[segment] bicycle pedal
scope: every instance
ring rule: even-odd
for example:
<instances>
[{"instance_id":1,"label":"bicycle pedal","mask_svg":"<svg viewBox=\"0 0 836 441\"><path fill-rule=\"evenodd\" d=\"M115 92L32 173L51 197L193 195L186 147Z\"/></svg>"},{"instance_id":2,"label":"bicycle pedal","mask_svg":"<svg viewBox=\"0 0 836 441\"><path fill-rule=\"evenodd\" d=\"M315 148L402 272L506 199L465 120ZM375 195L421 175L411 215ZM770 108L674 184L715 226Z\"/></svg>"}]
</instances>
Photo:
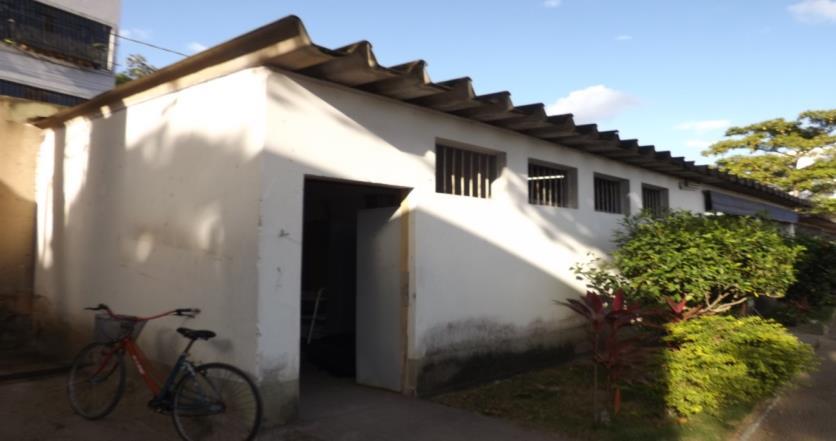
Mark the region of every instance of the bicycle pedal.
<instances>
[{"instance_id":1,"label":"bicycle pedal","mask_svg":"<svg viewBox=\"0 0 836 441\"><path fill-rule=\"evenodd\" d=\"M147 404L148 407L155 412L162 414L167 414L171 412L171 407L169 403L163 401L152 399Z\"/></svg>"}]
</instances>

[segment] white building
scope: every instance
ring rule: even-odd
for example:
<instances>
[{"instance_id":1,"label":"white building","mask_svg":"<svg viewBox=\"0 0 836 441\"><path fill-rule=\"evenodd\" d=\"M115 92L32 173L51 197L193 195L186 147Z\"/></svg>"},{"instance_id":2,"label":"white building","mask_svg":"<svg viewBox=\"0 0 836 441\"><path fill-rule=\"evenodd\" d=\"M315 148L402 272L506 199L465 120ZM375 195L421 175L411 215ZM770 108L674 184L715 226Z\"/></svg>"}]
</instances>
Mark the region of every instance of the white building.
<instances>
[{"instance_id":1,"label":"white building","mask_svg":"<svg viewBox=\"0 0 836 441\"><path fill-rule=\"evenodd\" d=\"M287 17L36 123L46 131L38 177L38 228L36 289L41 327L69 349L89 338L93 318L81 308L103 302L124 313L147 314L174 307L200 307L204 312L188 326L215 330L220 336L198 348L198 359L231 361L252 373L261 385L271 419L280 421L293 413L307 362L347 372L360 383L418 395L570 353L578 322L554 301L578 295L585 289L568 268L611 249L611 234L626 213L636 213L644 207L706 211L706 203L728 212L768 211L776 218L792 223L801 200L754 182L724 174L587 125L576 126L570 115L546 116L542 104L514 107L507 92L475 96L469 79L432 83L420 61L392 67L378 66L367 42L332 50L313 45L297 17ZM140 341L154 360L172 360L181 343L173 320L150 323ZM314 327L310 320L319 293L320 300Z\"/></svg>"},{"instance_id":2,"label":"white building","mask_svg":"<svg viewBox=\"0 0 836 441\"><path fill-rule=\"evenodd\" d=\"M16 97L68 106L76 105L114 87L114 52L121 5L120 0L0 0L0 95Z\"/></svg>"}]
</instances>

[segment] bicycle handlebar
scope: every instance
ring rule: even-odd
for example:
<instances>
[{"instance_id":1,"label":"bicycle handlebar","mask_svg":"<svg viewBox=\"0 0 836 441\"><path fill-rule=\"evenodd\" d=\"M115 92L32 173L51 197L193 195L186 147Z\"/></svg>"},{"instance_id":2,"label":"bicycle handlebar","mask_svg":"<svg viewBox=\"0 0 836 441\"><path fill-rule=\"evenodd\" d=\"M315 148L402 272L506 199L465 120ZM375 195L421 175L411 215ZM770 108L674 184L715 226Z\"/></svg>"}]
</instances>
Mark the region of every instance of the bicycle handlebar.
<instances>
[{"instance_id":1,"label":"bicycle handlebar","mask_svg":"<svg viewBox=\"0 0 836 441\"><path fill-rule=\"evenodd\" d=\"M97 311L105 310L111 318L117 318L130 319L138 321L146 321L170 315L183 316L183 317L194 318L202 311L197 308L179 308L156 315L148 317L142 317L126 316L114 314L108 306L101 303L95 307L85 307L84 310Z\"/></svg>"},{"instance_id":2,"label":"bicycle handlebar","mask_svg":"<svg viewBox=\"0 0 836 441\"><path fill-rule=\"evenodd\" d=\"M201 310L197 308L179 308L174 311L174 315L183 316L191 318L195 318L194 317L201 312Z\"/></svg>"},{"instance_id":3,"label":"bicycle handlebar","mask_svg":"<svg viewBox=\"0 0 836 441\"><path fill-rule=\"evenodd\" d=\"M86 307L83 309L88 310L94 311L103 310L108 310L109 312L109 308L107 305L103 304L100 304L95 307Z\"/></svg>"}]
</instances>

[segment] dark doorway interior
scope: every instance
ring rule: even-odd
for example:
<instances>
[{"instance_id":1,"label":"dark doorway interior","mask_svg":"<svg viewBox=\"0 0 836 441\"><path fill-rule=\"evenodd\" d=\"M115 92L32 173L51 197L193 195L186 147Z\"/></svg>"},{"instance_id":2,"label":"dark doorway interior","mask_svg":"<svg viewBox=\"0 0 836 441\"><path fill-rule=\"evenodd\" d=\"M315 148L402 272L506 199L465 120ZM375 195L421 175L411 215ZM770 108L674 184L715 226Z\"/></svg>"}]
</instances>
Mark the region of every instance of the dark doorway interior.
<instances>
[{"instance_id":1,"label":"dark doorway interior","mask_svg":"<svg viewBox=\"0 0 836 441\"><path fill-rule=\"evenodd\" d=\"M355 377L356 343L357 231L358 213L362 210L399 206L406 194L404 189L348 182L309 178L305 180L304 197L304 208L301 317L301 349L303 370L321 370L340 377Z\"/></svg>"}]
</instances>

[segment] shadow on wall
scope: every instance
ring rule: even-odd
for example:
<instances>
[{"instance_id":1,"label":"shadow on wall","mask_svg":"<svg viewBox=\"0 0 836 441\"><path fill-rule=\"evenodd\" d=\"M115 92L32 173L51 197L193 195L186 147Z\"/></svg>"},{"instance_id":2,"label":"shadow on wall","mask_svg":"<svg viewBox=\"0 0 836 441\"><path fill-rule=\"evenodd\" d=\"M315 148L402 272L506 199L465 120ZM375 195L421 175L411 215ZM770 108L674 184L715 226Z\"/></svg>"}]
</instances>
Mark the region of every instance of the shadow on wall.
<instances>
[{"instance_id":1,"label":"shadow on wall","mask_svg":"<svg viewBox=\"0 0 836 441\"><path fill-rule=\"evenodd\" d=\"M383 143L412 156L426 171L430 176L435 176L435 146L437 133L426 130L423 124L391 124L389 119L385 118L385 111L370 110L368 104L370 100L380 102L382 109L395 105L403 112L422 120L426 119L427 109L391 103L388 99L375 96L359 97L356 92L322 93L291 76L292 86L285 85L281 90L292 97L285 96L268 87L268 97L285 108L300 110L299 101L304 101L310 95L316 96L327 108L327 115L340 127ZM528 204L528 184L524 176L512 173L509 167L502 173L504 180L503 197L507 198L519 217L537 227L544 238L587 260L585 256L588 250L593 250L598 255L603 255L614 247L608 232L603 238L588 221L581 218L579 209L541 206ZM473 127L474 131L505 131L499 128L491 127L471 121L442 119L439 125L464 124ZM610 222L614 227L619 219L608 214L592 213L595 226L601 226ZM422 146L432 146L432 150L420 149L409 151L401 145L404 139L420 140ZM519 144L526 145L532 141L517 133L508 132L505 136L519 139ZM311 109L322 112L321 108L312 105ZM325 88L337 87L325 84ZM305 165L316 168L314 164Z\"/></svg>"},{"instance_id":2,"label":"shadow on wall","mask_svg":"<svg viewBox=\"0 0 836 441\"><path fill-rule=\"evenodd\" d=\"M103 301L123 313L143 315L178 307L201 307L204 311L192 327L208 322L220 337L205 345L205 359L222 359L246 368L256 365L257 299L241 299L242 295L257 296L258 243L262 169L293 162L306 173L341 179L339 163L329 167L263 152L246 154L246 127L220 133L211 123L177 110L177 96L148 101L91 121L80 121L55 132L52 183L40 215L47 234L39 239L39 325L49 347L71 353L91 337L93 316L81 308ZM436 237L456 237L455 242L415 236L415 253L431 257L432 266L418 266L414 305L420 327L415 339L416 353L408 367L419 379L418 392L435 390L468 380L479 381L526 365L514 361L528 354L532 363L540 363L566 353L567 329L574 326L567 312L554 305L553 300L578 293L578 287L546 270L554 263L533 261L524 255L437 215L420 209L414 213L418 234L433 232ZM405 152L396 143L392 127L340 102L331 102L331 116L344 126L384 140L395 151L410 154L432 173L431 159L422 152ZM591 239L589 232L557 229L546 218L532 215L520 183L510 196L520 201L519 212L538 224L546 240L562 244L559 248L575 252ZM152 360L171 360L183 340L172 331L181 323L167 318L145 328L142 342ZM214 102L217 114L235 120L237 108ZM258 366L264 373L299 368L291 366ZM501 368L495 372L473 372L486 363ZM560 213L567 225L577 224L571 214ZM462 268L484 276L462 278ZM161 106L153 119L145 106ZM296 241L301 246L301 231L290 231ZM263 232L283 237L285 230ZM137 111L145 118L125 118ZM297 346L279 351L299 351Z\"/></svg>"},{"instance_id":3,"label":"shadow on wall","mask_svg":"<svg viewBox=\"0 0 836 441\"><path fill-rule=\"evenodd\" d=\"M416 250L424 259L417 275L418 285L413 307L422 325L417 332L415 358L408 361L408 369L417 376L416 393L426 395L487 381L565 360L574 354L574 344L582 338L581 321L554 302L580 293L576 286L570 285L537 265L533 265L525 256L520 256L448 221L419 209L414 215L415 223L420 225L418 234L426 233L424 237L416 237Z\"/></svg>"},{"instance_id":4,"label":"shadow on wall","mask_svg":"<svg viewBox=\"0 0 836 441\"><path fill-rule=\"evenodd\" d=\"M579 216L580 208L570 208L534 205L529 203L528 183L523 176L506 173L507 189L510 199L520 213L537 225L543 235L552 241L562 244L566 248L579 255L583 255L590 249L595 249L598 254L611 251L614 245L610 237L601 237L594 232L587 221L580 220ZM593 216L610 216L612 215L594 212Z\"/></svg>"},{"instance_id":5,"label":"shadow on wall","mask_svg":"<svg viewBox=\"0 0 836 441\"><path fill-rule=\"evenodd\" d=\"M58 110L58 106L0 95L0 311L21 318L31 315L35 256L34 250L35 230L34 174L42 131L25 123L30 118L49 115Z\"/></svg>"},{"instance_id":6,"label":"shadow on wall","mask_svg":"<svg viewBox=\"0 0 836 441\"><path fill-rule=\"evenodd\" d=\"M409 369L417 378L418 393L430 393L471 382L479 382L564 358L573 352L570 343L578 339L580 322L553 301L581 293L572 276L557 277L555 273L569 274L569 264L564 267L565 254L583 254L601 240L575 219L577 210L550 209L550 212L528 205L527 184L509 177L505 196L513 200L501 209L515 210L514 217L537 226L525 234L525 240L535 239L557 245L542 248L536 258L522 251L517 244L522 236L504 233L508 227L489 217L479 217L474 210L464 223L459 217L444 212L443 208L430 211L421 205L425 198L447 198L448 203L472 206L475 210L489 209L488 201L434 194L433 188L414 192L408 197L418 197L418 209L413 212L413 250L417 258L412 308L416 314L415 357L407 361ZM411 157L412 164L419 164L421 177L435 177L434 151L426 151L425 146L434 146L435 134L426 130L426 124L391 124L389 118L381 117L391 103L376 97L359 97L353 93L321 93L304 82L284 83L281 94L268 87L269 99L290 112L312 112L326 116L335 123L322 125L369 139L369 142L388 147L393 151ZM332 169L324 169L303 156L291 158L310 175L343 178L342 164L335 163ZM426 110L400 106L398 112L413 113L418 120L426 120ZM551 260L538 261L543 248L552 250ZM369 100L381 100L380 108L369 108ZM270 154L269 161L286 161L290 159ZM308 96L317 96L321 103L314 103ZM405 139L420 140L403 146ZM377 182L382 184L399 185L398 182Z\"/></svg>"},{"instance_id":7,"label":"shadow on wall","mask_svg":"<svg viewBox=\"0 0 836 441\"><path fill-rule=\"evenodd\" d=\"M31 308L32 281L34 268L34 244L35 236L34 223L36 207L35 202L19 193L0 179L0 210L3 214L0 218L0 309L6 308L10 310L28 313Z\"/></svg>"},{"instance_id":8,"label":"shadow on wall","mask_svg":"<svg viewBox=\"0 0 836 441\"><path fill-rule=\"evenodd\" d=\"M0 243L0 349L16 348L28 343L31 335L31 318L33 297L34 257L34 232L35 204L30 198L24 197L0 180Z\"/></svg>"},{"instance_id":9,"label":"shadow on wall","mask_svg":"<svg viewBox=\"0 0 836 441\"><path fill-rule=\"evenodd\" d=\"M45 351L73 352L92 337L93 315L81 308L105 302L123 314L149 315L178 307L200 307L211 304L191 326L199 326L200 321L213 323L220 336L195 348L231 361L244 358L251 367L254 347L243 350L232 345L236 330L246 329L255 336L254 303L240 301L234 294L249 284L248 292L255 292L258 177L257 158L246 158L239 148L243 141L235 134L215 138L195 130L175 132L166 114L176 103L170 103L142 136L130 140L125 116L135 108L119 111L55 131L53 174L47 196L48 205L39 212L46 231L39 250L38 325ZM171 318L147 324L141 342L152 360L171 360L185 341L172 330L186 322ZM198 120L185 123L199 126Z\"/></svg>"}]
</instances>

